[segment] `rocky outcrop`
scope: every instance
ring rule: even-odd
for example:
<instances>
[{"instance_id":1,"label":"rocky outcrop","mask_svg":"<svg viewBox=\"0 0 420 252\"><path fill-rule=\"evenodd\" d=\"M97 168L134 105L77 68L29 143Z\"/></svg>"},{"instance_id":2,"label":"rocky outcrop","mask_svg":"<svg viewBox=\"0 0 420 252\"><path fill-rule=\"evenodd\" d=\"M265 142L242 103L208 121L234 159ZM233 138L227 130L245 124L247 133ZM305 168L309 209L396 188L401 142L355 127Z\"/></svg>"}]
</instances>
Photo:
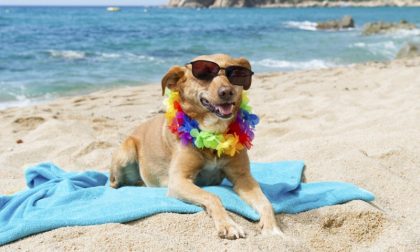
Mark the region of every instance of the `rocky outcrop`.
<instances>
[{"instance_id":1,"label":"rocky outcrop","mask_svg":"<svg viewBox=\"0 0 420 252\"><path fill-rule=\"evenodd\" d=\"M352 17L350 16L342 16L344 17L340 20L334 20L323 22L318 22L316 28L319 29L324 30L328 30L335 29L335 30L339 29L354 28L354 21Z\"/></svg>"},{"instance_id":2,"label":"rocky outcrop","mask_svg":"<svg viewBox=\"0 0 420 252\"><path fill-rule=\"evenodd\" d=\"M400 49L396 57L398 59L409 58L420 57L420 43L417 44L413 43L409 43Z\"/></svg>"},{"instance_id":3,"label":"rocky outcrop","mask_svg":"<svg viewBox=\"0 0 420 252\"><path fill-rule=\"evenodd\" d=\"M416 0L385 0L387 1L379 0L330 0L332 1L324 0L169 0L168 6L173 7L205 8L213 8L236 7L330 7L353 6L375 7L380 6L420 6L420 1Z\"/></svg>"},{"instance_id":4,"label":"rocky outcrop","mask_svg":"<svg viewBox=\"0 0 420 252\"><path fill-rule=\"evenodd\" d=\"M212 6L210 7L217 7L215 8L222 7L252 7L257 5L257 4L262 1L248 0L215 0Z\"/></svg>"},{"instance_id":5,"label":"rocky outcrop","mask_svg":"<svg viewBox=\"0 0 420 252\"><path fill-rule=\"evenodd\" d=\"M250 0L170 0L168 5L172 7L190 7L195 8L206 7L204 8L213 7L252 7L262 1Z\"/></svg>"},{"instance_id":6,"label":"rocky outcrop","mask_svg":"<svg viewBox=\"0 0 420 252\"><path fill-rule=\"evenodd\" d=\"M211 6L216 1L214 0L170 0L168 4L169 6L173 7L177 7L196 8L206 8Z\"/></svg>"},{"instance_id":7,"label":"rocky outcrop","mask_svg":"<svg viewBox=\"0 0 420 252\"><path fill-rule=\"evenodd\" d=\"M362 32L364 35L368 35L381 34L393 32L400 30L411 30L416 29L416 25L414 24L409 23L404 20L402 20L398 23L389 23L383 22L367 23L364 27Z\"/></svg>"}]
</instances>

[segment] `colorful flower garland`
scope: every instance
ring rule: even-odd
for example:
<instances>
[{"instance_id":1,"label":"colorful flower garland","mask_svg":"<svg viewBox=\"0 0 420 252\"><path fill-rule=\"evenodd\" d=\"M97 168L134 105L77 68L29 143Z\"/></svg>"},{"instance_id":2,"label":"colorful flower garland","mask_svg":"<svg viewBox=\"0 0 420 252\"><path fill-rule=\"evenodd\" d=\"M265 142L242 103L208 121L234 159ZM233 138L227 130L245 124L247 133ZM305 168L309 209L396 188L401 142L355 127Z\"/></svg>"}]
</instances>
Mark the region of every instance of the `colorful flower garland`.
<instances>
[{"instance_id":1,"label":"colorful flower garland","mask_svg":"<svg viewBox=\"0 0 420 252\"><path fill-rule=\"evenodd\" d=\"M223 154L233 156L245 147L250 150L254 136L255 126L259 123L259 119L257 115L251 113L251 107L248 105L249 99L245 90L242 95L242 101L235 121L230 124L226 133L214 133L201 130L197 121L185 114L180 104L180 97L178 92L168 92L168 96L165 101L167 108L165 116L167 120L168 126L172 133L176 134L179 138L182 144L187 145L191 143L199 149L207 148L216 150L219 158Z\"/></svg>"}]
</instances>

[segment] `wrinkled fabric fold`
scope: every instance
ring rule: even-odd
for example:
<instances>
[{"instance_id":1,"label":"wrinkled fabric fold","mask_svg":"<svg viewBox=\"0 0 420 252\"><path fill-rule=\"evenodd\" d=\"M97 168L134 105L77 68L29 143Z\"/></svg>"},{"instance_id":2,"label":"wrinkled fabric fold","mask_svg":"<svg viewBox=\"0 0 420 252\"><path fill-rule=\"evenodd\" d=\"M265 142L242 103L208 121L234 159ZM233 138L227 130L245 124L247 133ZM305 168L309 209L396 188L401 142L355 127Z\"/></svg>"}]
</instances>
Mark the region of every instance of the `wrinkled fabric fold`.
<instances>
[{"instance_id":1,"label":"wrinkled fabric fold","mask_svg":"<svg viewBox=\"0 0 420 252\"><path fill-rule=\"evenodd\" d=\"M197 206L189 204L167 196L167 188L135 187L130 186L114 189L109 186L108 174L94 171L80 172L66 172L58 167L51 163L43 163L26 169L25 175L28 188L21 192L11 195L0 196L0 246L30 235L66 226L94 225L108 223L122 223L164 212L185 213L194 213L204 210ZM330 205L338 204L354 200L373 201L373 194L352 184L341 182L323 182L301 183L301 178L304 165L303 161L283 161L268 163L251 163L251 169L252 175L260 184L263 191L272 204L276 213L296 213ZM226 209L253 221L259 220L259 215L234 192L229 181L224 180L221 185L204 187L204 189L217 195L221 200Z\"/></svg>"}]
</instances>

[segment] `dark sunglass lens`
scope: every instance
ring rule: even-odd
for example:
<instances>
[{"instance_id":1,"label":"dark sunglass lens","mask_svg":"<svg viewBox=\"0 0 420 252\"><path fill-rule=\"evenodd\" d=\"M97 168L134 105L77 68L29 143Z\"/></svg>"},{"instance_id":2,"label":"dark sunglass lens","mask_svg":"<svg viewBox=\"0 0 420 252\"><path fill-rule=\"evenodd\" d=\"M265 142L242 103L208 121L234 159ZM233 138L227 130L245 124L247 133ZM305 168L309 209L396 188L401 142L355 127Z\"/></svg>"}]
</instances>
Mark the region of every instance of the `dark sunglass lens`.
<instances>
[{"instance_id":1,"label":"dark sunglass lens","mask_svg":"<svg viewBox=\"0 0 420 252\"><path fill-rule=\"evenodd\" d=\"M220 69L218 65L216 63L205 61L196 61L191 63L192 65L192 71L194 76L199 79L204 80L208 80L214 78L218 73Z\"/></svg>"},{"instance_id":2,"label":"dark sunglass lens","mask_svg":"<svg viewBox=\"0 0 420 252\"><path fill-rule=\"evenodd\" d=\"M241 67L229 67L227 68L226 69L226 75L231 83L235 85L243 86L245 90L249 89L250 85L251 85L252 73L249 69Z\"/></svg>"}]
</instances>

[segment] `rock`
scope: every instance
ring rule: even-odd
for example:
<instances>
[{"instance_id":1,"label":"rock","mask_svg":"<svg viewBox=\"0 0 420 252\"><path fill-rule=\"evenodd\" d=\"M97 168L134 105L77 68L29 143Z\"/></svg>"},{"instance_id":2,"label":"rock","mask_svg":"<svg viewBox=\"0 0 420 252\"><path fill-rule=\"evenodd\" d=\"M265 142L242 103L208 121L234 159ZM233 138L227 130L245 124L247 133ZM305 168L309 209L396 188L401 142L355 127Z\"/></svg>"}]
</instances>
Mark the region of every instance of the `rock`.
<instances>
[{"instance_id":1,"label":"rock","mask_svg":"<svg viewBox=\"0 0 420 252\"><path fill-rule=\"evenodd\" d=\"M353 16L343 16L343 18L341 20L341 28L353 28L355 27L353 18L351 17Z\"/></svg>"},{"instance_id":2,"label":"rock","mask_svg":"<svg viewBox=\"0 0 420 252\"><path fill-rule=\"evenodd\" d=\"M168 6L173 7L179 7L202 8L204 7L209 8L240 7L328 7L359 6L371 7L374 6L420 6L420 0L396 0L378 1L344 0L339 1L325 0L255 0L169 0Z\"/></svg>"},{"instance_id":3,"label":"rock","mask_svg":"<svg viewBox=\"0 0 420 252\"><path fill-rule=\"evenodd\" d=\"M179 7L200 8L210 8L208 7L214 8L235 7L251 7L258 3L258 1L254 0L170 0L168 4L169 6L174 7Z\"/></svg>"},{"instance_id":4,"label":"rock","mask_svg":"<svg viewBox=\"0 0 420 252\"><path fill-rule=\"evenodd\" d=\"M396 58L398 59L409 58L420 57L420 43L417 44L413 43L408 43L402 48L401 48L397 54Z\"/></svg>"},{"instance_id":5,"label":"rock","mask_svg":"<svg viewBox=\"0 0 420 252\"><path fill-rule=\"evenodd\" d=\"M170 0L168 4L171 7L177 7L196 8L207 8L211 6L216 1L214 0Z\"/></svg>"},{"instance_id":6,"label":"rock","mask_svg":"<svg viewBox=\"0 0 420 252\"><path fill-rule=\"evenodd\" d=\"M214 8L238 7L257 7L272 4L276 2L282 2L282 0L227 0L170 0L168 4L168 6L173 7L190 7L195 8L199 7Z\"/></svg>"},{"instance_id":7,"label":"rock","mask_svg":"<svg viewBox=\"0 0 420 252\"><path fill-rule=\"evenodd\" d=\"M317 29L326 30L335 29L335 30L339 29L354 28L354 21L352 17L350 16L343 16L341 20L335 20L323 22L319 22L316 27Z\"/></svg>"},{"instance_id":8,"label":"rock","mask_svg":"<svg viewBox=\"0 0 420 252\"><path fill-rule=\"evenodd\" d=\"M221 8L230 7L255 7L258 3L259 2L265 2L263 1L244 0L215 0L212 6L211 7Z\"/></svg>"},{"instance_id":9,"label":"rock","mask_svg":"<svg viewBox=\"0 0 420 252\"><path fill-rule=\"evenodd\" d=\"M362 30L363 35L368 35L381 34L398 31L399 30L411 30L416 29L416 25L408 22L404 20L402 20L398 23L377 22L372 23L368 23L364 26L363 31Z\"/></svg>"}]
</instances>

